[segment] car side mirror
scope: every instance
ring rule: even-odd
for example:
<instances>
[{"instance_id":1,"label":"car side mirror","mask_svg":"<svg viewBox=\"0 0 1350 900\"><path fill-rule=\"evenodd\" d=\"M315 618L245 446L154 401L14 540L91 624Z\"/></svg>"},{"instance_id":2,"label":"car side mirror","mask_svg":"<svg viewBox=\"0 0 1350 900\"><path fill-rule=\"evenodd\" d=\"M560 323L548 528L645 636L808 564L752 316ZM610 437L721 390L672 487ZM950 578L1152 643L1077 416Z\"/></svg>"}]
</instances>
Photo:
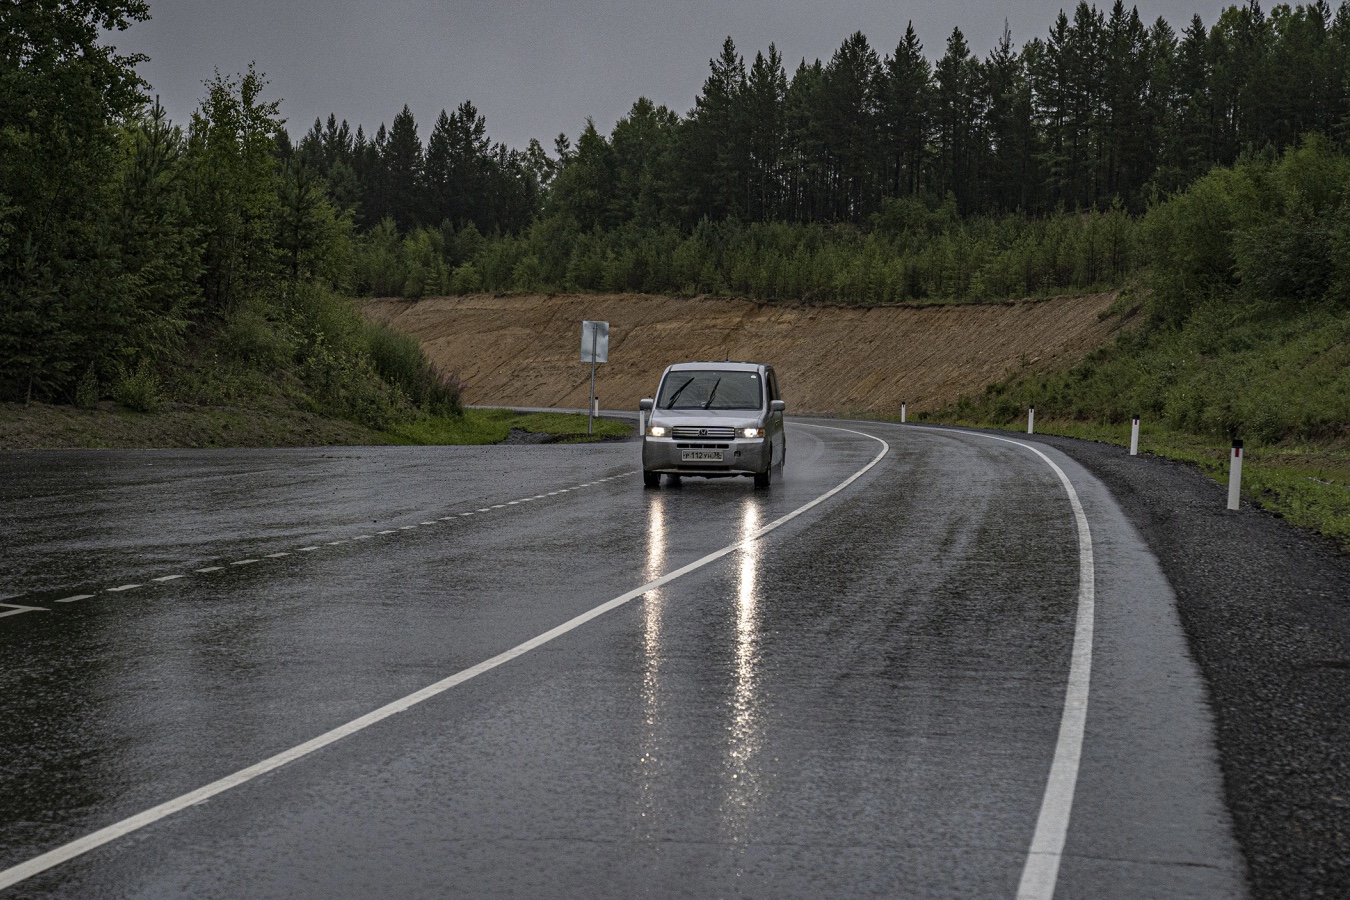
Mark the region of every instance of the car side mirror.
<instances>
[{"instance_id":1,"label":"car side mirror","mask_svg":"<svg viewBox=\"0 0 1350 900\"><path fill-rule=\"evenodd\" d=\"M639 401L639 409L643 411L651 411L654 406L654 400L651 398L644 398Z\"/></svg>"},{"instance_id":2,"label":"car side mirror","mask_svg":"<svg viewBox=\"0 0 1350 900\"><path fill-rule=\"evenodd\" d=\"M785 411L786 407L785 401L781 400L772 400L770 403L770 413L782 413Z\"/></svg>"}]
</instances>

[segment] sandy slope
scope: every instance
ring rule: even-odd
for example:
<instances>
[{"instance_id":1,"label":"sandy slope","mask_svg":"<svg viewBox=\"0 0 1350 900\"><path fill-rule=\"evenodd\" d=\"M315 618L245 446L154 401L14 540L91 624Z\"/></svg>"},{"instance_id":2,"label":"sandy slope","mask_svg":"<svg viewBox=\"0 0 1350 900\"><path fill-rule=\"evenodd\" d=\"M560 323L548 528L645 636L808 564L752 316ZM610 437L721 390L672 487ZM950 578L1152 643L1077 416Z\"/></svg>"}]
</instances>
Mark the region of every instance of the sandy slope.
<instances>
[{"instance_id":1,"label":"sandy slope","mask_svg":"<svg viewBox=\"0 0 1350 900\"><path fill-rule=\"evenodd\" d=\"M790 412L895 415L903 398L912 412L936 408L1016 372L1058 369L1072 364L1109 338L1120 325L1118 318L1099 319L1116 297L1111 293L1000 305L848 307L769 305L741 300L674 298L644 295L482 295L409 300L377 299L366 302L365 313L419 339L433 360L465 381L467 403L530 406L585 407L590 367L579 361L581 320L608 320L611 325L610 362L598 367L597 392L603 408L635 408L640 397L651 396L664 365L683 360L754 360L775 365Z\"/></svg>"}]
</instances>

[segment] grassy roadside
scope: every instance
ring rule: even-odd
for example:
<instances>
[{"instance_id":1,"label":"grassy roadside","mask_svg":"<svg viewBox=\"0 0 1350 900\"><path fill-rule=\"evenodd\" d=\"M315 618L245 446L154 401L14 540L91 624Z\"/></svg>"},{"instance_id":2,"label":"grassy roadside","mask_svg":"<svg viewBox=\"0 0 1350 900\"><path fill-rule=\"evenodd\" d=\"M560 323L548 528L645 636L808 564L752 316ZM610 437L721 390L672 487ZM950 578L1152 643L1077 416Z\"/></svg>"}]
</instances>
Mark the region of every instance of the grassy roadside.
<instances>
[{"instance_id":1,"label":"grassy roadside","mask_svg":"<svg viewBox=\"0 0 1350 900\"><path fill-rule=\"evenodd\" d=\"M629 434L632 426L616 420L597 419L595 437L588 437L585 414L543 413L526 414L494 409L467 409L462 416L427 416L383 430L375 430L347 420L328 417L300 408L285 399L262 397L244 406L206 406L176 403L163 405L157 412L141 413L104 401L94 410L43 404L0 404L0 450L192 448L490 444L507 440L512 428L569 442L611 439Z\"/></svg>"},{"instance_id":2,"label":"grassy roadside","mask_svg":"<svg viewBox=\"0 0 1350 900\"><path fill-rule=\"evenodd\" d=\"M1299 527L1306 528L1335 539L1345 551L1350 552L1350 446L1340 443L1261 444L1248 441L1244 449L1242 497ZM1198 436L1141 421L1140 452L1194 464L1209 478L1226 485L1230 444ZM1068 420L1038 419L1035 426L1038 433L1085 439L1128 447L1131 425L1103 426ZM1011 428L1010 424L934 416L925 420L972 427Z\"/></svg>"},{"instance_id":3,"label":"grassy roadside","mask_svg":"<svg viewBox=\"0 0 1350 900\"><path fill-rule=\"evenodd\" d=\"M552 437L551 442L578 443L608 440L625 437L632 432L634 426L617 420L597 418L594 423L594 435L587 434L588 416L577 413L522 413L507 409L467 408L460 417L427 417L409 425L395 427L385 433L392 443L410 445L448 445L495 444L507 440L513 430Z\"/></svg>"}]
</instances>

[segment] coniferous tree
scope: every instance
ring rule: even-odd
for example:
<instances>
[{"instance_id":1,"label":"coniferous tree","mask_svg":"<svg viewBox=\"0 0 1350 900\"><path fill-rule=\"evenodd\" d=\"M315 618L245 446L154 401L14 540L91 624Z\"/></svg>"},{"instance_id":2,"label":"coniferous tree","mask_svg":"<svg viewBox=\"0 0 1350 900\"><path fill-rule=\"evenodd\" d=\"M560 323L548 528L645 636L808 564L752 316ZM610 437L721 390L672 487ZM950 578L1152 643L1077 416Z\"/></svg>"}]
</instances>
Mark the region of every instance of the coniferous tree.
<instances>
[{"instance_id":1,"label":"coniferous tree","mask_svg":"<svg viewBox=\"0 0 1350 900\"><path fill-rule=\"evenodd\" d=\"M891 196L909 196L919 193L929 135L929 110L931 102L931 66L923 54L923 49L911 22L895 51L885 62L878 99L882 148L881 157L885 162L886 193Z\"/></svg>"},{"instance_id":2,"label":"coniferous tree","mask_svg":"<svg viewBox=\"0 0 1350 900\"><path fill-rule=\"evenodd\" d=\"M935 187L939 193L951 193L956 197L959 209L969 213L976 199L973 188L977 172L981 136L978 125L983 119L983 98L980 90L981 74L978 60L971 55L960 28L954 30L948 40L945 54L934 68L933 122L934 127Z\"/></svg>"},{"instance_id":3,"label":"coniferous tree","mask_svg":"<svg viewBox=\"0 0 1350 900\"><path fill-rule=\"evenodd\" d=\"M401 231L409 230L421 220L424 203L423 176L423 152L415 120L409 108L406 104L393 121L383 152L383 160L387 181L387 200L390 214Z\"/></svg>"}]
</instances>

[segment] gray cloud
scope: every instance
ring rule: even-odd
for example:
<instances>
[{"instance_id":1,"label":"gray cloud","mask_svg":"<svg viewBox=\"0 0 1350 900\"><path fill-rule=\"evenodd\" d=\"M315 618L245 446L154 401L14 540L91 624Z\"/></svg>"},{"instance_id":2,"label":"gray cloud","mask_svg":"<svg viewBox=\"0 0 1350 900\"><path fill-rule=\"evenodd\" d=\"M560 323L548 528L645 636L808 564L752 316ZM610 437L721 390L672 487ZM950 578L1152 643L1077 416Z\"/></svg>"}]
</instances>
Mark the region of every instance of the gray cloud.
<instances>
[{"instance_id":1,"label":"gray cloud","mask_svg":"<svg viewBox=\"0 0 1350 900\"><path fill-rule=\"evenodd\" d=\"M559 131L575 136L589 115L605 131L642 95L682 113L689 109L725 36L731 35L747 59L775 42L791 72L800 58L827 60L846 36L860 29L882 55L892 50L912 19L930 57L939 56L954 25L960 27L977 54L990 50L1008 20L1017 44L1046 32L1063 0L1024 0L1020 4L956 0L941 4L907 4L866 0L809 3L804 0L751 0L739 3L681 0L644 4L606 0L547 2L448 0L333 0L317 3L253 0L168 0L151 4L153 19L113 38L123 50L145 52L152 58L140 68L177 122L185 123L215 68L226 74L242 71L252 60L268 77L294 135L331 111L372 131L408 102L425 134L438 112L470 98L486 117L491 137L521 148L535 136L548 148ZM1210 25L1227 4L1218 0L1154 0L1137 4L1146 21L1165 16L1178 31L1197 13Z\"/></svg>"}]
</instances>

